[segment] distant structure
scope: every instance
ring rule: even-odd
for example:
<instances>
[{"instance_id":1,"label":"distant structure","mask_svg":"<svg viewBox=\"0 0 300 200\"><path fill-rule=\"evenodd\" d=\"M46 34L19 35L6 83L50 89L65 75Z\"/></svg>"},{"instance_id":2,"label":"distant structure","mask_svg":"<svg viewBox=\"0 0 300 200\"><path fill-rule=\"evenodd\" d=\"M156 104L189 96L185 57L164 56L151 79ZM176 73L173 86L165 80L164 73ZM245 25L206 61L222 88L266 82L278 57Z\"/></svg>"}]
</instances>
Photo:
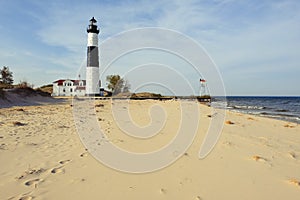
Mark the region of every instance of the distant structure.
<instances>
[{"instance_id":1,"label":"distant structure","mask_svg":"<svg viewBox=\"0 0 300 200\"><path fill-rule=\"evenodd\" d=\"M205 79L200 79L200 97L209 96L209 92L207 87L207 83Z\"/></svg>"},{"instance_id":2,"label":"distant structure","mask_svg":"<svg viewBox=\"0 0 300 200\"><path fill-rule=\"evenodd\" d=\"M200 96L197 97L197 99L199 102L206 103L211 103L212 99L209 93L207 86L206 80L204 79L200 79Z\"/></svg>"},{"instance_id":3,"label":"distant structure","mask_svg":"<svg viewBox=\"0 0 300 200\"><path fill-rule=\"evenodd\" d=\"M90 19L90 23L87 29L88 34L87 53L87 58L86 79L86 95L88 96L92 96L99 95L100 93L99 69L99 64L98 43L98 39L99 29L98 29L96 24L97 22L95 18L93 17L94 18Z\"/></svg>"},{"instance_id":4,"label":"distant structure","mask_svg":"<svg viewBox=\"0 0 300 200\"><path fill-rule=\"evenodd\" d=\"M54 82L53 83L53 91L52 96L85 96L86 92L86 81L84 80L78 80L64 79L60 79Z\"/></svg>"}]
</instances>

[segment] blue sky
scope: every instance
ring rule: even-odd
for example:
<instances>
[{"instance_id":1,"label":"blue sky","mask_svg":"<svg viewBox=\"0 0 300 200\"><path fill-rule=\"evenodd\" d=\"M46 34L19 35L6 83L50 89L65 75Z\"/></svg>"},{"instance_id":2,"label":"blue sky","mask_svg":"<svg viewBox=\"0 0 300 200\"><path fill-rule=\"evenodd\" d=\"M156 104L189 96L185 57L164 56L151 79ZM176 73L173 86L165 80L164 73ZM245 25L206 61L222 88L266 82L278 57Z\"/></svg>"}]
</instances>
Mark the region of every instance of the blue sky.
<instances>
[{"instance_id":1,"label":"blue sky","mask_svg":"<svg viewBox=\"0 0 300 200\"><path fill-rule=\"evenodd\" d=\"M161 27L178 31L192 38L204 47L218 67L224 82L227 95L300 95L300 0L231 0L163 1L75 1L53 0L49 1L31 0L0 0L0 54L1 66L9 66L14 74L15 83L25 80L38 86L50 83L57 79L64 78L75 78L79 68L84 65L86 54L87 27L89 19L93 16L99 21L101 27L100 42L120 32L135 28L150 27ZM117 67L113 73L118 73ZM198 87L196 81L194 87Z\"/></svg>"}]
</instances>

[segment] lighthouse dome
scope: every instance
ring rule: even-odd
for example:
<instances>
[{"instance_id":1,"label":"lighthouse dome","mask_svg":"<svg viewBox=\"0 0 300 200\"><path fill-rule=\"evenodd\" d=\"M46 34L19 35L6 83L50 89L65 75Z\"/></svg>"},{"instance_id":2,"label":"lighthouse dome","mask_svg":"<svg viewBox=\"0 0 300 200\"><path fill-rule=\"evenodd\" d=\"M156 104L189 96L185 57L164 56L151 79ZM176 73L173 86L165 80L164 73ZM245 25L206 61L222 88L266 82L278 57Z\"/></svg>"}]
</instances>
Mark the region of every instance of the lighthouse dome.
<instances>
[{"instance_id":1,"label":"lighthouse dome","mask_svg":"<svg viewBox=\"0 0 300 200\"><path fill-rule=\"evenodd\" d=\"M87 29L87 32L90 33L94 33L98 34L99 33L99 29L98 29L96 24L97 22L97 21L93 16L91 20L90 18L90 23Z\"/></svg>"}]
</instances>

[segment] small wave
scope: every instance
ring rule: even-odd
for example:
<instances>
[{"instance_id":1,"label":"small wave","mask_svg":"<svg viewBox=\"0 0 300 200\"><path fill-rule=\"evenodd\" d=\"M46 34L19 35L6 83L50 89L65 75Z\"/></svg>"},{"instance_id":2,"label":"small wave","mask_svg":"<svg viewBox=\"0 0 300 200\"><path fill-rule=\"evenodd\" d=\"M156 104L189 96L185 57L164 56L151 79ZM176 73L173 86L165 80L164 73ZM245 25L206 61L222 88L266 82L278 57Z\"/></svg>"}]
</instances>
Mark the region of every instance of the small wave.
<instances>
[{"instance_id":1,"label":"small wave","mask_svg":"<svg viewBox=\"0 0 300 200\"><path fill-rule=\"evenodd\" d=\"M227 102L223 102L219 101L220 102L213 102L211 103L211 107L225 109L227 108Z\"/></svg>"},{"instance_id":2,"label":"small wave","mask_svg":"<svg viewBox=\"0 0 300 200\"><path fill-rule=\"evenodd\" d=\"M232 106L233 109L240 109L255 110L262 110L267 108L263 106L249 106L245 105L241 106L237 105Z\"/></svg>"},{"instance_id":3,"label":"small wave","mask_svg":"<svg viewBox=\"0 0 300 200\"><path fill-rule=\"evenodd\" d=\"M274 111L278 112L289 112L289 110L283 109L279 109Z\"/></svg>"},{"instance_id":4,"label":"small wave","mask_svg":"<svg viewBox=\"0 0 300 200\"><path fill-rule=\"evenodd\" d=\"M298 118L298 116L297 115L287 114L275 113L261 112L258 114L263 115L269 116L282 117L287 117L294 118Z\"/></svg>"},{"instance_id":5,"label":"small wave","mask_svg":"<svg viewBox=\"0 0 300 200\"><path fill-rule=\"evenodd\" d=\"M277 114L275 115L286 117L297 118L298 116L297 115L287 114Z\"/></svg>"}]
</instances>

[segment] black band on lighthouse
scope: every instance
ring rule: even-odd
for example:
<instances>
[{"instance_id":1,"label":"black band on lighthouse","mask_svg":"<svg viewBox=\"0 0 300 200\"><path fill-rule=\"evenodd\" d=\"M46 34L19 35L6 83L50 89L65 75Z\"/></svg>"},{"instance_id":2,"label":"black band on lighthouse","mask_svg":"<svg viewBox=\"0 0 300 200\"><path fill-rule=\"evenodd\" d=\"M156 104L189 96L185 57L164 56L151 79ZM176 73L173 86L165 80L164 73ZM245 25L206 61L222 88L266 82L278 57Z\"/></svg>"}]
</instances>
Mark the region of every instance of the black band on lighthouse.
<instances>
[{"instance_id":1,"label":"black band on lighthouse","mask_svg":"<svg viewBox=\"0 0 300 200\"><path fill-rule=\"evenodd\" d=\"M98 49L98 47L92 46L88 46L87 49L87 67L99 67Z\"/></svg>"}]
</instances>

